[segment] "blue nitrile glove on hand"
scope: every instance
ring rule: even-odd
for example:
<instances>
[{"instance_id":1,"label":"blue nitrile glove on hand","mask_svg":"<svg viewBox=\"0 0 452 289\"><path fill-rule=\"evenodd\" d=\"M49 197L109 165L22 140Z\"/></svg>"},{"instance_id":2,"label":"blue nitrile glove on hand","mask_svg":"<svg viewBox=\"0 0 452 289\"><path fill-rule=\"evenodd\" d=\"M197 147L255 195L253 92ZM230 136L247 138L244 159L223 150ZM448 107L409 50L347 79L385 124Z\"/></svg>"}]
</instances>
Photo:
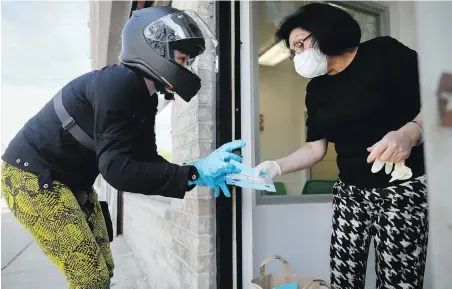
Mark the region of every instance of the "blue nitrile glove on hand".
<instances>
[{"instance_id":1,"label":"blue nitrile glove on hand","mask_svg":"<svg viewBox=\"0 0 452 289\"><path fill-rule=\"evenodd\" d=\"M215 192L215 197L218 198L220 194L220 189L221 189L226 197L230 197L231 195L228 188L226 184L226 176L222 175L212 180L211 185L201 180L197 182L189 182L189 186L195 184L199 186L209 187L214 188Z\"/></svg>"},{"instance_id":2,"label":"blue nitrile glove on hand","mask_svg":"<svg viewBox=\"0 0 452 289\"><path fill-rule=\"evenodd\" d=\"M226 197L230 197L231 195L226 185L226 175L240 173L242 171L228 161L233 160L238 162L242 162L242 157L233 153L234 150L241 149L246 145L244 141L240 140L236 140L225 144L204 158L190 165L195 166L199 173L199 178L195 181L189 181L189 185L197 185L210 187L215 190L215 196L218 197L221 189Z\"/></svg>"}]
</instances>

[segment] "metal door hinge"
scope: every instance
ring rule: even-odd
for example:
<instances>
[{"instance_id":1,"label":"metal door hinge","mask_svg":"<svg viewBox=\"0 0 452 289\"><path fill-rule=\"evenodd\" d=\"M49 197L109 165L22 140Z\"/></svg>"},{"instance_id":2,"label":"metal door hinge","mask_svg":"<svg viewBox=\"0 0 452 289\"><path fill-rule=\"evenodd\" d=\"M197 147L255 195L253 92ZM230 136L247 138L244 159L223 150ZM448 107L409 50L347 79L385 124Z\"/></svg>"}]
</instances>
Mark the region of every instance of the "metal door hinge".
<instances>
[{"instance_id":1,"label":"metal door hinge","mask_svg":"<svg viewBox=\"0 0 452 289\"><path fill-rule=\"evenodd\" d=\"M215 73L218 73L219 69L219 58L217 54L215 57Z\"/></svg>"}]
</instances>

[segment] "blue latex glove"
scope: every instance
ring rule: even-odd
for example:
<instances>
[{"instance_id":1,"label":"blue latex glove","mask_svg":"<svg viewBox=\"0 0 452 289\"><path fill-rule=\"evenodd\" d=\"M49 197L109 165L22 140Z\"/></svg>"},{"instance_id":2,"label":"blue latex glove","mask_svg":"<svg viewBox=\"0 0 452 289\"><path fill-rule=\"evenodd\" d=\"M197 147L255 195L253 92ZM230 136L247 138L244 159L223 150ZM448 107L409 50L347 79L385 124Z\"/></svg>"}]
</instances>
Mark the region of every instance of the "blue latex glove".
<instances>
[{"instance_id":1,"label":"blue latex glove","mask_svg":"<svg viewBox=\"0 0 452 289\"><path fill-rule=\"evenodd\" d=\"M215 191L215 197L218 198L220 194L220 190L222 190L224 195L227 197L231 197L230 191L229 190L226 184L226 176L223 175L223 176L218 177L213 179L210 186L208 183L202 181L202 180L197 183L197 185L202 186L208 187L212 187Z\"/></svg>"},{"instance_id":2,"label":"blue latex glove","mask_svg":"<svg viewBox=\"0 0 452 289\"><path fill-rule=\"evenodd\" d=\"M242 162L242 157L231 152L246 146L245 142L241 140L237 140L232 142L226 143L203 159L191 164L196 167L200 175L199 179L193 182L189 182L189 185L196 185L207 186L215 189L215 194L218 198L221 189L226 197L230 197L231 195L226 185L226 181L225 176L228 174L233 174L240 173L242 171L228 161L233 160L238 162Z\"/></svg>"}]
</instances>

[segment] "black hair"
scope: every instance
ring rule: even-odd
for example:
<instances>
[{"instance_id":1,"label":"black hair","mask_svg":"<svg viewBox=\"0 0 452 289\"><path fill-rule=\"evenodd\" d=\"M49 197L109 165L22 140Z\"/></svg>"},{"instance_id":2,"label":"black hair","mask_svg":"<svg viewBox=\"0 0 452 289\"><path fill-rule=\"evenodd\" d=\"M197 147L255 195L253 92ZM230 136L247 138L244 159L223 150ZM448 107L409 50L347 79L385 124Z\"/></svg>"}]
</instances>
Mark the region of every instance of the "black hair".
<instances>
[{"instance_id":1,"label":"black hair","mask_svg":"<svg viewBox=\"0 0 452 289\"><path fill-rule=\"evenodd\" d=\"M289 36L292 30L296 28L301 28L311 33L313 39L317 44L321 52L326 55L333 56L339 55L354 48L360 43L361 37L361 30L358 22L348 13L342 9L328 4L318 3L313 3L301 7L281 21L275 35L278 42L283 40L288 48L289 46Z\"/></svg>"}]
</instances>

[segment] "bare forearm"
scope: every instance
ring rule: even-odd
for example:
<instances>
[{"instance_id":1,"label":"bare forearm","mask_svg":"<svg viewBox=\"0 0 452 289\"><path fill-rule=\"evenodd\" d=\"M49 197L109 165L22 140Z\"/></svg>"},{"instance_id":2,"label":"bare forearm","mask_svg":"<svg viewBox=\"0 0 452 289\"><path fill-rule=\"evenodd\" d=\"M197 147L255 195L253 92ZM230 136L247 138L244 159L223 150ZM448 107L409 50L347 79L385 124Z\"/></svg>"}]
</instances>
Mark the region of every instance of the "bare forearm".
<instances>
[{"instance_id":1,"label":"bare forearm","mask_svg":"<svg viewBox=\"0 0 452 289\"><path fill-rule=\"evenodd\" d=\"M421 130L418 126L418 125L412 122L409 122L399 129L402 133L408 136L411 140L414 146L422 136L421 131ZM423 127L423 121L422 112L420 112L416 117L414 120L422 127Z\"/></svg>"},{"instance_id":2,"label":"bare forearm","mask_svg":"<svg viewBox=\"0 0 452 289\"><path fill-rule=\"evenodd\" d=\"M326 153L327 149L327 144L326 140L322 140L312 143L308 143L296 151L289 155L283 158L276 160L281 169L281 174L286 174L306 169L312 167L322 159Z\"/></svg>"}]
</instances>

